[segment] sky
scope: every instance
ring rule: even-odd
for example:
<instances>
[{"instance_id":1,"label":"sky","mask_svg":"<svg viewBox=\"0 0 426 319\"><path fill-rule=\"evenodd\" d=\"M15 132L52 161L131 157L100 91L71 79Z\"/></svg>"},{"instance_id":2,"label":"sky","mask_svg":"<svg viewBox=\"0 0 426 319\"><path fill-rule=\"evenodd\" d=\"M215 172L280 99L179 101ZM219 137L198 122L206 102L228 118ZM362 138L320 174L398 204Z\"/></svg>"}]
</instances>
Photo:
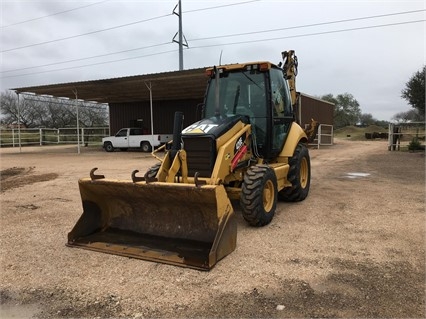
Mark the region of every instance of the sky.
<instances>
[{"instance_id":1,"label":"sky","mask_svg":"<svg viewBox=\"0 0 426 319\"><path fill-rule=\"evenodd\" d=\"M260 61L281 62L281 51L295 50L299 63L299 72L296 83L298 91L317 97L328 94L335 95L349 93L359 102L362 113L368 113L378 120L391 120L394 114L412 109L401 96L401 92L410 78L426 64L426 0L342 0L338 1L312 0L308 1L266 0L181 0L182 24L185 46L183 52L184 70L222 64ZM43 1L31 0L0 0L0 92L13 88L113 78L179 70L179 57L178 42L179 19L177 14L172 14L179 0L95 0L91 1L51 0Z\"/></svg>"}]
</instances>

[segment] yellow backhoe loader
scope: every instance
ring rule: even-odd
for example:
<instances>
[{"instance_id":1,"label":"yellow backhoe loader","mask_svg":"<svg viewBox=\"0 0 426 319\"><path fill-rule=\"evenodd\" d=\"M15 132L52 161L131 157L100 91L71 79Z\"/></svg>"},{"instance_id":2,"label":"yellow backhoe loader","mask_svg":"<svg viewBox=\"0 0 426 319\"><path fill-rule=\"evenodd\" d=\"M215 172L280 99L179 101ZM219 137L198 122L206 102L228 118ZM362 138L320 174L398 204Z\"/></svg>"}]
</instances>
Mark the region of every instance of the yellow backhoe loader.
<instances>
[{"instance_id":1,"label":"yellow backhoe loader","mask_svg":"<svg viewBox=\"0 0 426 319\"><path fill-rule=\"evenodd\" d=\"M206 70L209 80L205 96L202 119L186 128L182 128L183 114L179 112L175 113L173 141L162 157L152 154L160 160L141 177L136 169L128 181L108 179L92 170L89 178L79 179L79 185L83 206L83 214L69 234L67 245L108 253L205 270L211 269L217 262L235 249L237 236L237 223L231 200L239 200L243 217L251 226L263 226L269 224L274 215L278 199L291 202L304 200L308 195L310 184L310 159L307 147L307 135L295 121L293 109L296 98L295 77L297 73L297 59L293 51L282 52L284 63L276 65L269 62L259 62L218 66Z\"/></svg>"}]
</instances>

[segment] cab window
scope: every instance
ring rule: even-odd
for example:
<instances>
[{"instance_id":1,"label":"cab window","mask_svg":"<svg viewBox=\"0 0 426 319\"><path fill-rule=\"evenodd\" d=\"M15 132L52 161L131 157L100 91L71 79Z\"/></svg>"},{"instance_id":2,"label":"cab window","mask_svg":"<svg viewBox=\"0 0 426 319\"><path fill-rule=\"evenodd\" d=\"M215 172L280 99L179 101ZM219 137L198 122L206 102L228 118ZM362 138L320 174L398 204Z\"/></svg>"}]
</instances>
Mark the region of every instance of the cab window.
<instances>
[{"instance_id":1,"label":"cab window","mask_svg":"<svg viewBox=\"0 0 426 319\"><path fill-rule=\"evenodd\" d=\"M130 135L142 135L142 130L140 129L135 128L137 129L130 129Z\"/></svg>"},{"instance_id":2,"label":"cab window","mask_svg":"<svg viewBox=\"0 0 426 319\"><path fill-rule=\"evenodd\" d=\"M281 69L271 69L270 75L271 77L271 93L273 117L273 121L272 148L273 152L279 152L283 145L293 117L291 98L289 94L288 82L284 79L284 75Z\"/></svg>"},{"instance_id":3,"label":"cab window","mask_svg":"<svg viewBox=\"0 0 426 319\"><path fill-rule=\"evenodd\" d=\"M292 112L291 99L288 93L289 92L288 87L288 82L284 79L282 69L271 69L271 82L272 98L272 102L274 106L274 117L291 117L293 116Z\"/></svg>"},{"instance_id":4,"label":"cab window","mask_svg":"<svg viewBox=\"0 0 426 319\"><path fill-rule=\"evenodd\" d=\"M127 136L127 129L121 129L121 130L117 132L116 137L122 137Z\"/></svg>"}]
</instances>

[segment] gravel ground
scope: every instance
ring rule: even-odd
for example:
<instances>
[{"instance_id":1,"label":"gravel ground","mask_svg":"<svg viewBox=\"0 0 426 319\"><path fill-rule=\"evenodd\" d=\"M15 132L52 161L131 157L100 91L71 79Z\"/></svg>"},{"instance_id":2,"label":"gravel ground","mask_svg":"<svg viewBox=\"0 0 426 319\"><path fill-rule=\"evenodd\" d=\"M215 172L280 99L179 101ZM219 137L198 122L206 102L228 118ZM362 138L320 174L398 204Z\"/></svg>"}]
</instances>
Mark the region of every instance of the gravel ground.
<instances>
[{"instance_id":1,"label":"gravel ground","mask_svg":"<svg viewBox=\"0 0 426 319\"><path fill-rule=\"evenodd\" d=\"M238 234L237 249L207 272L66 247L66 236L83 212L76 179L88 176L91 168L96 167L109 178L129 179L132 171L138 168L142 173L156 161L148 155L140 152L124 152L106 153L99 149L84 148L79 156L75 147L37 147L1 149L1 228L0 236L1 270L0 292L1 318L189 318L243 318L335 317L404 318L425 318L425 153L389 152L385 141L349 141L336 138L334 146L310 150L312 165L312 181L310 196L301 203L279 203L273 222L264 228L252 228L245 224L237 204Z\"/></svg>"}]
</instances>

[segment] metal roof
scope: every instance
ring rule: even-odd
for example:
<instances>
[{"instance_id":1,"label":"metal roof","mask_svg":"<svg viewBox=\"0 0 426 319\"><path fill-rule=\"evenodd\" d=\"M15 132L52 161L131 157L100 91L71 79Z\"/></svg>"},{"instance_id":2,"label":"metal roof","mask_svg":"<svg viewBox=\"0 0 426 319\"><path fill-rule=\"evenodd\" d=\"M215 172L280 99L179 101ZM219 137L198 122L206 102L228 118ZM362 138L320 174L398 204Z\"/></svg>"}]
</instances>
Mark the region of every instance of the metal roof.
<instances>
[{"instance_id":1,"label":"metal roof","mask_svg":"<svg viewBox=\"0 0 426 319\"><path fill-rule=\"evenodd\" d=\"M203 97L205 92L208 78L205 73L206 68L197 68L188 70L167 72L107 79L37 86L16 88L12 89L18 93L29 93L74 99L76 98L75 91L77 94L77 98L89 101L95 101L101 103L113 103L143 101L149 101L150 97L150 92L146 85L151 83L153 100L171 100L190 99L196 97Z\"/></svg>"}]
</instances>

